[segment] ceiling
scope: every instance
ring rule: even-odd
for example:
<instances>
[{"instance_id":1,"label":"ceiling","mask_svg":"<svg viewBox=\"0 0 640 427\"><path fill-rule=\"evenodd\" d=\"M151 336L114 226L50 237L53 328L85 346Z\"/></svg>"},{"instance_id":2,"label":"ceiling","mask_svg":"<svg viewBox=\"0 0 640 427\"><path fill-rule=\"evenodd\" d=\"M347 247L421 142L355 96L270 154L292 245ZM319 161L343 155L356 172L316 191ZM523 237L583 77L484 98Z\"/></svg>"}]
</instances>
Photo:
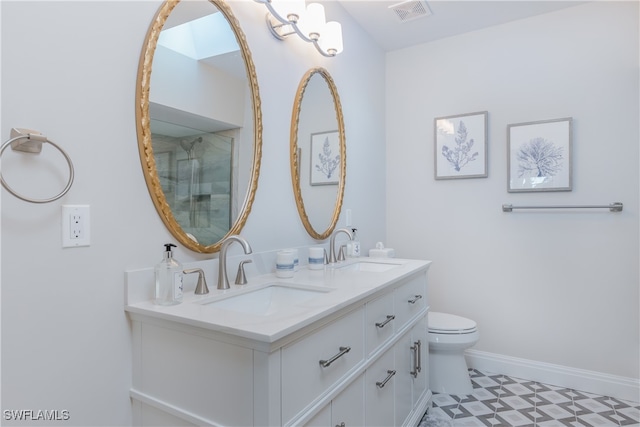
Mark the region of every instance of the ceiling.
<instances>
[{"instance_id":1,"label":"ceiling","mask_svg":"<svg viewBox=\"0 0 640 427\"><path fill-rule=\"evenodd\" d=\"M584 1L537 0L485 1L479 0L461 1L455 0L435 1L410 0L401 8L404 10L419 11L426 6L427 14L413 19L400 20L397 13L390 7L404 2L400 0L389 1L385 0L338 0L344 8L384 51L391 51L500 24L584 3ZM345 48L349 44L345 39Z\"/></svg>"}]
</instances>

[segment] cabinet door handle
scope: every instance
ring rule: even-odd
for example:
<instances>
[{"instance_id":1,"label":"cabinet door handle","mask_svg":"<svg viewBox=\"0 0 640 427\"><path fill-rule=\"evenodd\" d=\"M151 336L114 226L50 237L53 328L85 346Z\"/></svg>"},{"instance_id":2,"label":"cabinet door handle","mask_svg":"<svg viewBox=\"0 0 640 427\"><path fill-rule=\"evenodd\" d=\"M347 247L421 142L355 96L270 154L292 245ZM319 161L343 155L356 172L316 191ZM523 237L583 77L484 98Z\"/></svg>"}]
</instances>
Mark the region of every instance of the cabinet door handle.
<instances>
[{"instance_id":1,"label":"cabinet door handle","mask_svg":"<svg viewBox=\"0 0 640 427\"><path fill-rule=\"evenodd\" d=\"M412 299L408 300L408 303L413 304L415 304L418 300L422 298L422 295L415 295L414 299Z\"/></svg>"},{"instance_id":2,"label":"cabinet door handle","mask_svg":"<svg viewBox=\"0 0 640 427\"><path fill-rule=\"evenodd\" d=\"M421 373L421 341L419 340L415 342L414 341L414 346L411 346L410 349L413 350L414 356L414 370L409 373L412 375L415 379L420 371Z\"/></svg>"},{"instance_id":3,"label":"cabinet door handle","mask_svg":"<svg viewBox=\"0 0 640 427\"><path fill-rule=\"evenodd\" d=\"M382 322L375 323L375 326L379 328L382 328L392 320L395 319L395 315L387 315L386 318L386 320Z\"/></svg>"},{"instance_id":4,"label":"cabinet door handle","mask_svg":"<svg viewBox=\"0 0 640 427\"><path fill-rule=\"evenodd\" d=\"M383 388L386 384L396 373L396 371L394 370L388 370L387 372L388 376L382 381L380 382L376 382L377 387L379 388Z\"/></svg>"},{"instance_id":5,"label":"cabinet door handle","mask_svg":"<svg viewBox=\"0 0 640 427\"><path fill-rule=\"evenodd\" d=\"M336 424L336 426L334 427L346 427L346 426L345 422L341 422L340 424Z\"/></svg>"},{"instance_id":6,"label":"cabinet door handle","mask_svg":"<svg viewBox=\"0 0 640 427\"><path fill-rule=\"evenodd\" d=\"M322 367L326 367L330 366L333 362L345 354L347 353L352 349L349 347L339 347L340 352L329 359L327 360L320 360L319 363Z\"/></svg>"}]
</instances>

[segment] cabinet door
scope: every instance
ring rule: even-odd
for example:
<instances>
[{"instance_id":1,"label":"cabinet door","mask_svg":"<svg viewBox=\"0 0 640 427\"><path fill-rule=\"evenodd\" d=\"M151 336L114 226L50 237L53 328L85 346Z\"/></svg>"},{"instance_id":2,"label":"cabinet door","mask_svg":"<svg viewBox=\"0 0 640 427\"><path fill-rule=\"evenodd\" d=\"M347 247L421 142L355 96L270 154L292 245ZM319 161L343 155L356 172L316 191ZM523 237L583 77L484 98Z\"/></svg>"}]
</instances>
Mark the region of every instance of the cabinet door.
<instances>
[{"instance_id":1,"label":"cabinet door","mask_svg":"<svg viewBox=\"0 0 640 427\"><path fill-rule=\"evenodd\" d=\"M407 332L396 344L394 348L396 360L397 373L396 377L395 410L395 419L394 426L401 426L413 407L412 388L413 377L411 373L413 365L413 359L412 340L411 333Z\"/></svg>"},{"instance_id":2,"label":"cabinet door","mask_svg":"<svg viewBox=\"0 0 640 427\"><path fill-rule=\"evenodd\" d=\"M345 427L365 426L364 409L365 405L364 396L364 373L355 380L342 392L332 401L331 406L332 407L331 414L332 426Z\"/></svg>"},{"instance_id":3,"label":"cabinet door","mask_svg":"<svg viewBox=\"0 0 640 427\"><path fill-rule=\"evenodd\" d=\"M427 317L425 316L412 328L411 333L413 350L412 350L414 362L418 356L419 358L417 362L420 369L415 375L412 375L412 404L415 405L423 394L427 391L429 380L428 343L428 334ZM419 348L415 349L416 345Z\"/></svg>"},{"instance_id":4,"label":"cabinet door","mask_svg":"<svg viewBox=\"0 0 640 427\"><path fill-rule=\"evenodd\" d=\"M305 425L305 427L327 427L331 425L331 402L330 402L308 422Z\"/></svg>"},{"instance_id":5,"label":"cabinet door","mask_svg":"<svg viewBox=\"0 0 640 427\"><path fill-rule=\"evenodd\" d=\"M382 426L394 426L394 398L395 390L397 386L396 381L397 373L393 348L391 348L367 369L365 373L366 380L365 387L366 413L365 419L367 427Z\"/></svg>"},{"instance_id":6,"label":"cabinet door","mask_svg":"<svg viewBox=\"0 0 640 427\"><path fill-rule=\"evenodd\" d=\"M364 375L360 375L343 391L312 418L309 422L305 424L305 427L347 427L364 426Z\"/></svg>"},{"instance_id":7,"label":"cabinet door","mask_svg":"<svg viewBox=\"0 0 640 427\"><path fill-rule=\"evenodd\" d=\"M398 369L398 376L396 384L396 393L395 402L396 410L395 425L403 425L406 418L412 411L418 401L428 389L428 350L426 313L415 326L403 336L401 340L395 345L396 362Z\"/></svg>"}]
</instances>

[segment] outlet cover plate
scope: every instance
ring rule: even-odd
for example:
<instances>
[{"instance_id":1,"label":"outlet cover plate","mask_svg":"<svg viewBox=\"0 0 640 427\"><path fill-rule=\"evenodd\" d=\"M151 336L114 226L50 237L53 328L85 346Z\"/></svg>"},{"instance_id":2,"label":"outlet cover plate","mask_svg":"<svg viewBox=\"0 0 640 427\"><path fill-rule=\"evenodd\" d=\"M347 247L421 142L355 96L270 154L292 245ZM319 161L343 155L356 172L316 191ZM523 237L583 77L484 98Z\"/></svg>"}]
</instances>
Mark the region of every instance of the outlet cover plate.
<instances>
[{"instance_id":1,"label":"outlet cover plate","mask_svg":"<svg viewBox=\"0 0 640 427\"><path fill-rule=\"evenodd\" d=\"M75 247L90 246L90 205L62 205L62 248Z\"/></svg>"}]
</instances>

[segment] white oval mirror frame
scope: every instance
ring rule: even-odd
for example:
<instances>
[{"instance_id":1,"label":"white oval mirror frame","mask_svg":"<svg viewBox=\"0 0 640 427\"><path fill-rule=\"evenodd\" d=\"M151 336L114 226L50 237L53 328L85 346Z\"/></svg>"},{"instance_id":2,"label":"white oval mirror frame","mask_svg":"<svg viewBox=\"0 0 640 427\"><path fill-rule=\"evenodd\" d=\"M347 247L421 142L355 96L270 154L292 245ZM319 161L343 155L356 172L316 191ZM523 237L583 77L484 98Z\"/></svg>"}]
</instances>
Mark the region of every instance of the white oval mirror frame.
<instances>
[{"instance_id":1,"label":"white oval mirror frame","mask_svg":"<svg viewBox=\"0 0 640 427\"><path fill-rule=\"evenodd\" d=\"M251 111L253 122L252 141L253 155L250 160L250 170L235 172L247 175L246 193L243 201L239 200L235 219L231 219L228 232L217 241L205 244L199 243L195 237L183 229L167 200L158 172L157 161L153 151L150 109L150 93L152 65L160 34L171 13L181 1L165 1L158 11L147 34L139 63L136 92L136 121L139 151L146 184L155 207L165 225L174 237L186 247L196 252L207 253L217 252L224 237L234 234L238 234L246 222L256 193L261 160L262 142L262 128L261 105L256 72L246 40L237 20L227 4L219 0L202 0L214 6L224 16L236 39L243 61L252 104Z\"/></svg>"},{"instance_id":2,"label":"white oval mirror frame","mask_svg":"<svg viewBox=\"0 0 640 427\"><path fill-rule=\"evenodd\" d=\"M343 201L346 171L346 150L344 120L338 91L333 79L327 70L318 66L307 71L299 84L293 108L290 139L290 162L292 183L297 207L303 225L310 236L317 240L323 240L329 237L335 228L339 217Z\"/></svg>"}]
</instances>

